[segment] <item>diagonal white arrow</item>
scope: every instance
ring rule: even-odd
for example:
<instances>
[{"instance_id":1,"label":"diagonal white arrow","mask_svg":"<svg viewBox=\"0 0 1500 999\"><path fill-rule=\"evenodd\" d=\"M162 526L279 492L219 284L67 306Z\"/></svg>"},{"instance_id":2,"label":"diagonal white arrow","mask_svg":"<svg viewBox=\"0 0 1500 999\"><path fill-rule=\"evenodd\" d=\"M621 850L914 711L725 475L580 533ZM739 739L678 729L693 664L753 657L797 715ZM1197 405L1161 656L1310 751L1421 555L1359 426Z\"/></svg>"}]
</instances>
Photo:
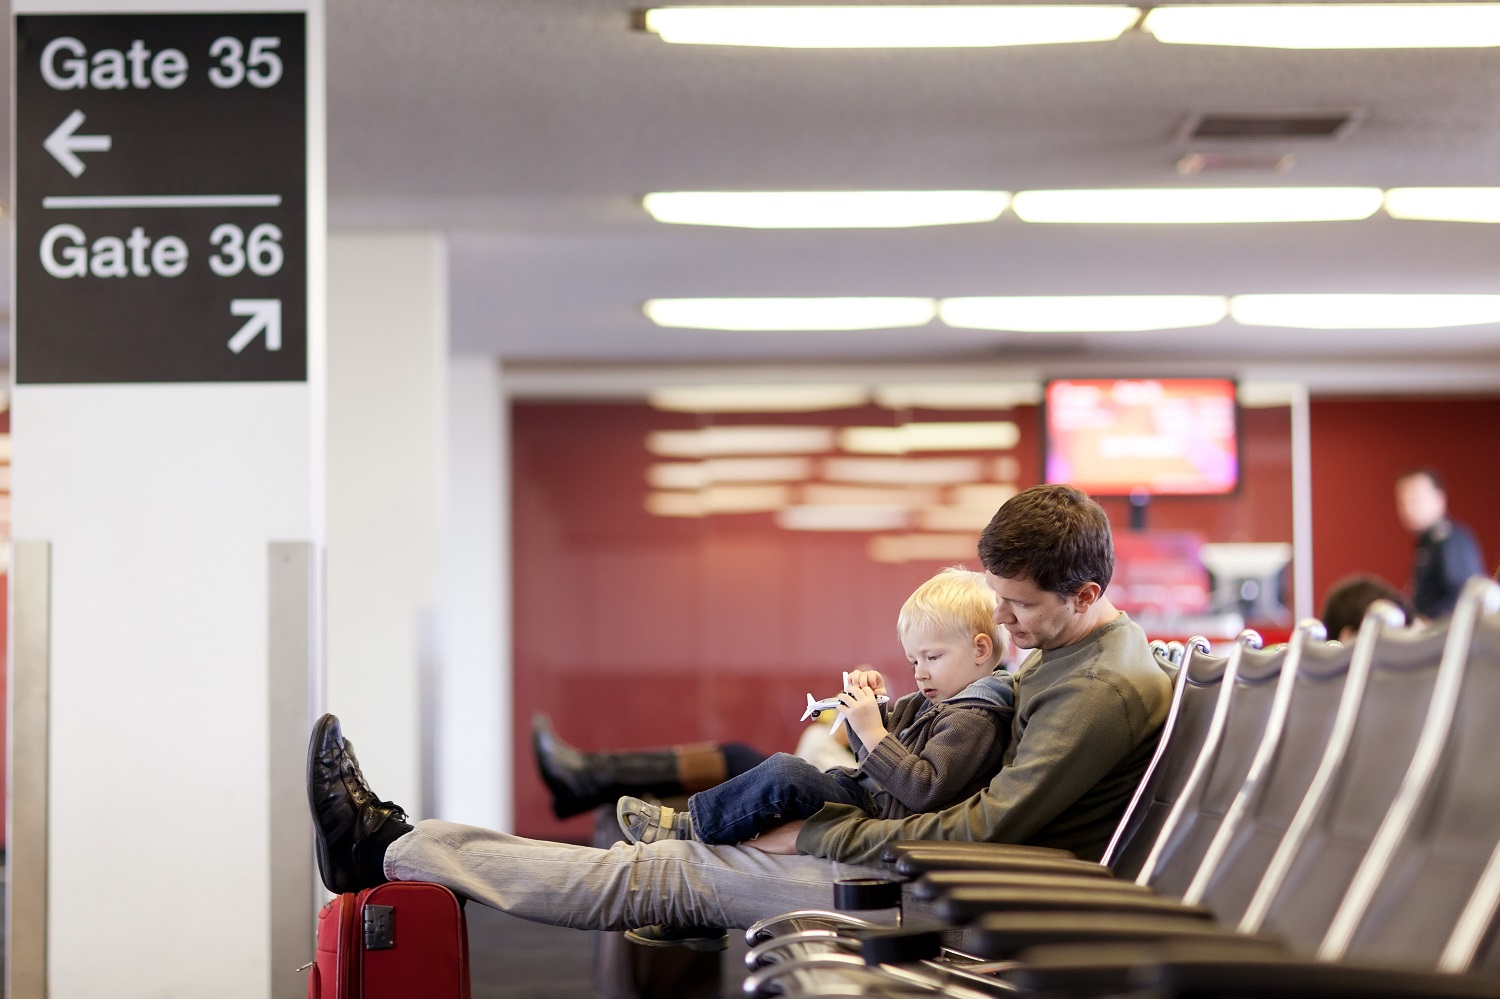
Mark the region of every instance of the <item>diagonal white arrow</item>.
<instances>
[{"instance_id":1,"label":"diagonal white arrow","mask_svg":"<svg viewBox=\"0 0 1500 999\"><path fill-rule=\"evenodd\" d=\"M265 331L266 348L269 352L281 350L281 301L277 299L233 299L230 304L231 315L249 317L248 321L235 333L227 344L233 353L240 354L260 332Z\"/></svg>"},{"instance_id":2,"label":"diagonal white arrow","mask_svg":"<svg viewBox=\"0 0 1500 999\"><path fill-rule=\"evenodd\" d=\"M43 141L44 148L76 179L85 171L85 166L76 153L81 152L102 152L111 149L111 137L107 135L75 135L76 130L85 121L85 115L76 109Z\"/></svg>"}]
</instances>

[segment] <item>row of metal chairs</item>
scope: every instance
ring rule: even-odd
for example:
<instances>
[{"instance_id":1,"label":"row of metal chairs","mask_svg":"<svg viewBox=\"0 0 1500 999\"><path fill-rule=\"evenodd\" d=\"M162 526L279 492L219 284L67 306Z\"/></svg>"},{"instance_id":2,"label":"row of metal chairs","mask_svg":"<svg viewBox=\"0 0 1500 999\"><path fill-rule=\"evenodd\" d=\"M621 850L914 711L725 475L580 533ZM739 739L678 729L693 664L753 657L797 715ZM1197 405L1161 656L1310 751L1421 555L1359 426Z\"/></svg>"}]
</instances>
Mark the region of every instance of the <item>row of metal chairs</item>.
<instances>
[{"instance_id":1,"label":"row of metal chairs","mask_svg":"<svg viewBox=\"0 0 1500 999\"><path fill-rule=\"evenodd\" d=\"M1318 621L1300 624L1287 644L1266 649L1248 632L1222 657L1198 639L1180 647L1153 643L1157 663L1174 677L1173 701L1156 754L1100 865L1054 851L996 844L898 843L886 856L909 896L934 904L943 934L908 926L895 933L853 913L792 913L751 928L747 993L763 995L1116 995L1221 995L1500 996L1500 946L1491 946L1500 892L1500 586L1471 580L1452 618L1425 628L1407 628L1391 604L1372 606L1353 645L1329 644Z\"/></svg>"}]
</instances>

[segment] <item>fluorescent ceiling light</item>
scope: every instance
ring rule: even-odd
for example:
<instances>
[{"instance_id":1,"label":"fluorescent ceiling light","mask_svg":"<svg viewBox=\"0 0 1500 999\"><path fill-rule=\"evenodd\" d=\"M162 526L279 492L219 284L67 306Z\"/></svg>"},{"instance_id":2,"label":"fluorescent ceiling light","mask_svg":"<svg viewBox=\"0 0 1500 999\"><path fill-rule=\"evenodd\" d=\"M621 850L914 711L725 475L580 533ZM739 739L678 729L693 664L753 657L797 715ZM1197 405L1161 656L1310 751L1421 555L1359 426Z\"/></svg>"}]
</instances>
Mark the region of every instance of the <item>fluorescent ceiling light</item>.
<instances>
[{"instance_id":1,"label":"fluorescent ceiling light","mask_svg":"<svg viewBox=\"0 0 1500 999\"><path fill-rule=\"evenodd\" d=\"M853 453L878 454L901 454L913 451L949 451L1006 450L1015 446L1019 439L1019 430L1015 422L989 422L910 423L895 427L852 427L839 430L838 441L840 449Z\"/></svg>"},{"instance_id":2,"label":"fluorescent ceiling light","mask_svg":"<svg viewBox=\"0 0 1500 999\"><path fill-rule=\"evenodd\" d=\"M709 513L749 513L774 511L786 506L791 502L791 488L784 485L715 485L699 492L700 499Z\"/></svg>"},{"instance_id":3,"label":"fluorescent ceiling light","mask_svg":"<svg viewBox=\"0 0 1500 999\"><path fill-rule=\"evenodd\" d=\"M1016 486L1009 484L969 484L957 487L954 491L954 502L956 506L988 510L987 519L1019 491Z\"/></svg>"},{"instance_id":4,"label":"fluorescent ceiling light","mask_svg":"<svg viewBox=\"0 0 1500 999\"><path fill-rule=\"evenodd\" d=\"M647 512L654 516L667 517L700 518L707 515L707 511L696 492L651 492L645 497L644 506Z\"/></svg>"},{"instance_id":5,"label":"fluorescent ceiling light","mask_svg":"<svg viewBox=\"0 0 1500 999\"><path fill-rule=\"evenodd\" d=\"M936 561L948 563L963 559L972 559L976 557L976 533L914 533L895 535L880 535L870 539L866 554L874 561L881 563L900 563L912 561Z\"/></svg>"},{"instance_id":6,"label":"fluorescent ceiling light","mask_svg":"<svg viewBox=\"0 0 1500 999\"><path fill-rule=\"evenodd\" d=\"M885 507L877 506L830 506L798 505L784 508L776 512L776 524L783 529L817 531L875 531L901 529L906 526L909 514L904 506Z\"/></svg>"},{"instance_id":7,"label":"fluorescent ceiling light","mask_svg":"<svg viewBox=\"0 0 1500 999\"><path fill-rule=\"evenodd\" d=\"M711 514L772 512L787 505L792 497L788 486L764 485L760 486L715 486L696 492L661 491L649 493L645 500L645 509L654 516L673 517L703 517Z\"/></svg>"},{"instance_id":8,"label":"fluorescent ceiling light","mask_svg":"<svg viewBox=\"0 0 1500 999\"><path fill-rule=\"evenodd\" d=\"M940 302L940 314L944 323L953 327L1023 332L1113 332L1187 328L1213 325L1223 319L1228 310L1227 300L1221 296L1056 296L950 298Z\"/></svg>"},{"instance_id":9,"label":"fluorescent ceiling light","mask_svg":"<svg viewBox=\"0 0 1500 999\"><path fill-rule=\"evenodd\" d=\"M1385 210L1392 217L1400 219L1468 222L1479 223L1500 223L1500 187L1450 187L1446 188L1394 188L1385 193Z\"/></svg>"},{"instance_id":10,"label":"fluorescent ceiling light","mask_svg":"<svg viewBox=\"0 0 1500 999\"><path fill-rule=\"evenodd\" d=\"M689 430L653 431L647 435L646 448L650 453L665 457L693 458L722 455L779 454L803 454L820 453L833 450L834 432L832 428L821 427L771 426L713 426Z\"/></svg>"},{"instance_id":11,"label":"fluorescent ceiling light","mask_svg":"<svg viewBox=\"0 0 1500 999\"><path fill-rule=\"evenodd\" d=\"M812 461L807 458L720 458L699 462L679 462L654 464L647 471L647 481L653 488L698 490L716 483L733 482L777 482L802 481L812 477Z\"/></svg>"},{"instance_id":12,"label":"fluorescent ceiling light","mask_svg":"<svg viewBox=\"0 0 1500 999\"><path fill-rule=\"evenodd\" d=\"M648 396L648 403L658 410L703 413L806 412L866 406L870 399L870 390L858 385L810 384L794 385L712 385L663 387L651 391Z\"/></svg>"},{"instance_id":13,"label":"fluorescent ceiling light","mask_svg":"<svg viewBox=\"0 0 1500 999\"><path fill-rule=\"evenodd\" d=\"M982 477L981 460L972 458L851 458L840 457L824 459L822 476L830 481L878 484L928 484L941 485L973 481Z\"/></svg>"},{"instance_id":14,"label":"fluorescent ceiling light","mask_svg":"<svg viewBox=\"0 0 1500 999\"><path fill-rule=\"evenodd\" d=\"M816 506L864 506L869 505L907 508L936 504L939 500L937 487L917 487L854 485L813 483L802 487L802 499L805 504Z\"/></svg>"},{"instance_id":15,"label":"fluorescent ceiling light","mask_svg":"<svg viewBox=\"0 0 1500 999\"><path fill-rule=\"evenodd\" d=\"M955 531L968 531L976 534L983 530L993 517L995 510L990 508L962 506L930 506L916 511L916 523L922 529L928 531L948 532Z\"/></svg>"},{"instance_id":16,"label":"fluorescent ceiling light","mask_svg":"<svg viewBox=\"0 0 1500 999\"><path fill-rule=\"evenodd\" d=\"M764 6L660 8L646 10L644 27L670 43L805 48L866 48L977 47L1107 41L1118 37L1138 20L1139 12L1135 7L1109 5L921 6Z\"/></svg>"},{"instance_id":17,"label":"fluorescent ceiling light","mask_svg":"<svg viewBox=\"0 0 1500 999\"><path fill-rule=\"evenodd\" d=\"M1034 405L1042 400L1042 385L1037 382L1017 382L971 383L956 382L924 384L897 384L877 386L874 393L876 404L891 409L924 408L929 409L1009 409L1019 405Z\"/></svg>"},{"instance_id":18,"label":"fluorescent ceiling light","mask_svg":"<svg viewBox=\"0 0 1500 999\"><path fill-rule=\"evenodd\" d=\"M1019 219L1033 223L1098 224L1202 224L1349 221L1367 219L1382 206L1382 190L1372 187L1322 187L1318 188L1177 188L1155 189L1045 190L1016 193L1011 206Z\"/></svg>"},{"instance_id":19,"label":"fluorescent ceiling light","mask_svg":"<svg viewBox=\"0 0 1500 999\"><path fill-rule=\"evenodd\" d=\"M1500 46L1500 5L1484 3L1287 4L1160 6L1149 11L1143 28L1164 43L1305 49L1426 48Z\"/></svg>"},{"instance_id":20,"label":"fluorescent ceiling light","mask_svg":"<svg viewBox=\"0 0 1500 999\"><path fill-rule=\"evenodd\" d=\"M1316 329L1420 329L1500 323L1500 294L1310 294L1266 295L1236 295L1230 302L1231 313L1236 321L1245 325Z\"/></svg>"},{"instance_id":21,"label":"fluorescent ceiling light","mask_svg":"<svg viewBox=\"0 0 1500 999\"><path fill-rule=\"evenodd\" d=\"M642 203L655 220L662 223L776 229L898 228L991 222L1000 216L1010 202L1009 191L962 191L719 192L668 192L647 194Z\"/></svg>"},{"instance_id":22,"label":"fluorescent ceiling light","mask_svg":"<svg viewBox=\"0 0 1500 999\"><path fill-rule=\"evenodd\" d=\"M936 302L928 298L884 297L845 297L841 298L732 298L654 299L645 303L644 312L653 322L662 327L738 331L797 331L852 330L925 326L935 316Z\"/></svg>"}]
</instances>

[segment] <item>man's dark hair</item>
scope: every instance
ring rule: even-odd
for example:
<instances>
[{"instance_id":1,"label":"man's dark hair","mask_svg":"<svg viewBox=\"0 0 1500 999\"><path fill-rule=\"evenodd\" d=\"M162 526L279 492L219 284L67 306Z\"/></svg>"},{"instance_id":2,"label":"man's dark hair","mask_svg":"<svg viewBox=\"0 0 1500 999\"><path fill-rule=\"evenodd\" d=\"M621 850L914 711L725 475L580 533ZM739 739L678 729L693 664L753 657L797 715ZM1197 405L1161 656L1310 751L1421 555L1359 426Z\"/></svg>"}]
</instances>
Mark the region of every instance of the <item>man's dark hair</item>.
<instances>
[{"instance_id":1,"label":"man's dark hair","mask_svg":"<svg viewBox=\"0 0 1500 999\"><path fill-rule=\"evenodd\" d=\"M1414 477L1425 476L1439 492L1446 493L1446 488L1443 480L1437 471L1432 467L1423 467L1410 468L1396 478L1398 483Z\"/></svg>"},{"instance_id":2,"label":"man's dark hair","mask_svg":"<svg viewBox=\"0 0 1500 999\"><path fill-rule=\"evenodd\" d=\"M1013 579L1027 577L1039 588L1068 598L1090 580L1105 590L1112 576L1114 557L1110 524L1102 508L1082 491L1069 485L1040 485L1022 491L1003 504L979 537L978 556L985 569L997 576Z\"/></svg>"},{"instance_id":3,"label":"man's dark hair","mask_svg":"<svg viewBox=\"0 0 1500 999\"><path fill-rule=\"evenodd\" d=\"M1408 625L1416 620L1417 612L1410 600L1390 583L1374 575L1355 575L1341 580L1332 587L1326 597L1321 618L1330 640L1337 640L1346 627L1358 631L1369 606L1377 600L1387 600L1397 605L1405 615Z\"/></svg>"}]
</instances>

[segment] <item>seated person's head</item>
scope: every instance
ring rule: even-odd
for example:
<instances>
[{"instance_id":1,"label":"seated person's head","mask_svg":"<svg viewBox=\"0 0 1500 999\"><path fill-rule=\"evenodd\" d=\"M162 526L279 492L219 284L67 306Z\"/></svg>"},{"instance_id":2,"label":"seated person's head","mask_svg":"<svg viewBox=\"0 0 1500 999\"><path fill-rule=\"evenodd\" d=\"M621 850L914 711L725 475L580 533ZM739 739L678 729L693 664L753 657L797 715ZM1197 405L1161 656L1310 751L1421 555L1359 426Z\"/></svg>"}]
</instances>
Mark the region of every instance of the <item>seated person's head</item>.
<instances>
[{"instance_id":1,"label":"seated person's head","mask_svg":"<svg viewBox=\"0 0 1500 999\"><path fill-rule=\"evenodd\" d=\"M1397 605L1402 610L1408 624L1416 623L1417 615L1415 608L1406 596L1385 580L1373 575L1358 575L1345 578L1333 586L1326 596L1321 618L1329 639L1347 643L1356 637L1368 606L1378 600L1386 600Z\"/></svg>"},{"instance_id":2,"label":"seated person's head","mask_svg":"<svg viewBox=\"0 0 1500 999\"><path fill-rule=\"evenodd\" d=\"M1009 628L1013 640L1023 648L1048 650L1074 644L1100 623L1092 615L1112 575L1114 558L1111 529L1105 512L1082 491L1067 485L1043 485L1024 490L1003 504L979 537L979 557L986 571L986 579L998 598L997 620Z\"/></svg>"},{"instance_id":3,"label":"seated person's head","mask_svg":"<svg viewBox=\"0 0 1500 999\"><path fill-rule=\"evenodd\" d=\"M1009 640L1004 631L995 621L995 597L982 574L957 567L943 570L922 585L907 599L898 616L898 633L921 693L931 702L946 700L994 671Z\"/></svg>"}]
</instances>

